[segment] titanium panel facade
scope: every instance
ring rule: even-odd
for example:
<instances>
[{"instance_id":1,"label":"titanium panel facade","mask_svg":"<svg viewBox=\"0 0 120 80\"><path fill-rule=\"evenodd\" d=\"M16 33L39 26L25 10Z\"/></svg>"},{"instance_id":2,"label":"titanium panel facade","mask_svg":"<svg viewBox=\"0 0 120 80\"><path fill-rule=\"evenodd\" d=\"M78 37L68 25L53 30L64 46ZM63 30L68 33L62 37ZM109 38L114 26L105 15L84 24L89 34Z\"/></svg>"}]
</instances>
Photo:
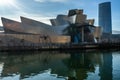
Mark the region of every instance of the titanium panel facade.
<instances>
[{"instance_id":1,"label":"titanium panel facade","mask_svg":"<svg viewBox=\"0 0 120 80\"><path fill-rule=\"evenodd\" d=\"M2 17L1 19L3 24L5 33L12 33L10 34L15 33L25 33L24 29L21 27L21 23L16 21L5 18Z\"/></svg>"},{"instance_id":2,"label":"titanium panel facade","mask_svg":"<svg viewBox=\"0 0 120 80\"><path fill-rule=\"evenodd\" d=\"M82 14L77 14L76 17L76 23L83 24L87 21L86 20L87 16L83 14L81 15Z\"/></svg>"},{"instance_id":3,"label":"titanium panel facade","mask_svg":"<svg viewBox=\"0 0 120 80\"><path fill-rule=\"evenodd\" d=\"M99 26L103 27L103 33L107 33L112 34L112 26L111 13L111 3L109 2L105 2L100 4L99 5Z\"/></svg>"},{"instance_id":4,"label":"titanium panel facade","mask_svg":"<svg viewBox=\"0 0 120 80\"><path fill-rule=\"evenodd\" d=\"M69 20L70 18L66 15L58 15L56 19L52 19L50 20L52 25L55 26L59 26L69 24Z\"/></svg>"},{"instance_id":5,"label":"titanium panel facade","mask_svg":"<svg viewBox=\"0 0 120 80\"><path fill-rule=\"evenodd\" d=\"M89 19L85 21L87 22L87 23L91 25L94 25L95 20L93 19Z\"/></svg>"},{"instance_id":6,"label":"titanium panel facade","mask_svg":"<svg viewBox=\"0 0 120 80\"><path fill-rule=\"evenodd\" d=\"M71 9L73 10L69 10L68 15L68 16L72 16L78 14L83 14L83 10L81 8L80 10L76 9Z\"/></svg>"},{"instance_id":7,"label":"titanium panel facade","mask_svg":"<svg viewBox=\"0 0 120 80\"><path fill-rule=\"evenodd\" d=\"M21 18L22 23L21 21L22 26L27 33L37 34L48 35L57 35L57 34L54 30L52 26L45 24L41 22L30 19L22 17Z\"/></svg>"},{"instance_id":8,"label":"titanium panel facade","mask_svg":"<svg viewBox=\"0 0 120 80\"><path fill-rule=\"evenodd\" d=\"M55 26L54 29L59 35L62 35L64 33L64 29L66 29L69 25L70 24L67 24L63 25Z\"/></svg>"},{"instance_id":9,"label":"titanium panel facade","mask_svg":"<svg viewBox=\"0 0 120 80\"><path fill-rule=\"evenodd\" d=\"M76 15L72 15L74 16L69 16L69 20L68 20L71 24L75 24L76 22Z\"/></svg>"},{"instance_id":10,"label":"titanium panel facade","mask_svg":"<svg viewBox=\"0 0 120 80\"><path fill-rule=\"evenodd\" d=\"M57 20L55 19L50 19L50 21L52 25L53 26L57 26L58 24Z\"/></svg>"},{"instance_id":11,"label":"titanium panel facade","mask_svg":"<svg viewBox=\"0 0 120 80\"><path fill-rule=\"evenodd\" d=\"M69 19L67 15L58 15L56 19L57 19L58 25L62 25L69 24L68 21Z\"/></svg>"},{"instance_id":12,"label":"titanium panel facade","mask_svg":"<svg viewBox=\"0 0 120 80\"><path fill-rule=\"evenodd\" d=\"M23 17L21 17L21 23L11 20L3 18L2 19L3 24L5 29L5 33L12 34L10 33L15 33L17 36L14 38L21 40L21 35L24 36L24 40L28 41L26 42L43 43L65 43L70 42L70 40L73 42L94 42L94 39L95 35L93 34L95 29L90 25L94 25L94 19L88 19L87 21L87 15L83 14L83 10L75 9L73 10L69 10L69 11L68 15L58 15L56 19L52 19L50 20L52 25L48 25L44 23L27 18ZM70 36L62 36L64 35L68 35ZM12 35L7 35L10 36L14 36ZM73 39L70 39L71 37ZM19 33L20 35L17 34ZM28 34L30 35L25 35ZM97 30L96 31L97 33ZM65 33L66 31L66 34ZM39 42L40 41L42 42Z\"/></svg>"},{"instance_id":13,"label":"titanium panel facade","mask_svg":"<svg viewBox=\"0 0 120 80\"><path fill-rule=\"evenodd\" d=\"M73 22L75 18L75 23L79 24L83 24L86 23L87 15L83 14L83 10L82 9L78 10L80 9L71 9L73 10L69 10L68 15L69 17L74 16L76 17L73 18Z\"/></svg>"}]
</instances>

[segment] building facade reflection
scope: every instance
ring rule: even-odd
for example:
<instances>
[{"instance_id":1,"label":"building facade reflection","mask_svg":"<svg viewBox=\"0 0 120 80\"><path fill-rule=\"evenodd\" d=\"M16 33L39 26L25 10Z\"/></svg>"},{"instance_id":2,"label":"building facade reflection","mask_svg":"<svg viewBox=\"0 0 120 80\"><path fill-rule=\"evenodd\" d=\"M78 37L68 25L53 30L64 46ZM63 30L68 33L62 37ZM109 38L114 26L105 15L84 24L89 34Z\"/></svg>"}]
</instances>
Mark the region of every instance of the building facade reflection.
<instances>
[{"instance_id":1,"label":"building facade reflection","mask_svg":"<svg viewBox=\"0 0 120 80\"><path fill-rule=\"evenodd\" d=\"M109 52L103 54L103 61L101 65L100 66L100 73L101 79L99 80L112 80L113 77L112 72L113 68L111 67L113 66L112 59L112 53L111 52L107 53Z\"/></svg>"},{"instance_id":2,"label":"building facade reflection","mask_svg":"<svg viewBox=\"0 0 120 80\"><path fill-rule=\"evenodd\" d=\"M36 51L38 52L16 52L19 54L12 54L12 52L0 54L0 62L4 64L0 67L1 68L0 72L1 74L1 78L4 78L16 74L16 76L20 74L20 79L24 79L25 80L26 77L29 78L32 76L34 77L34 76L40 75L45 72L43 71L46 70L51 69L51 75L54 74L58 76L68 77L68 80L85 80L83 79L89 80L93 79L102 80L112 80L113 78L113 70L112 65L113 67L112 59L113 61L112 53L110 52L78 52L80 51L72 52L60 52L56 51L50 52L42 52ZM37 77L41 78L39 76ZM30 54L25 54L28 53Z\"/></svg>"}]
</instances>

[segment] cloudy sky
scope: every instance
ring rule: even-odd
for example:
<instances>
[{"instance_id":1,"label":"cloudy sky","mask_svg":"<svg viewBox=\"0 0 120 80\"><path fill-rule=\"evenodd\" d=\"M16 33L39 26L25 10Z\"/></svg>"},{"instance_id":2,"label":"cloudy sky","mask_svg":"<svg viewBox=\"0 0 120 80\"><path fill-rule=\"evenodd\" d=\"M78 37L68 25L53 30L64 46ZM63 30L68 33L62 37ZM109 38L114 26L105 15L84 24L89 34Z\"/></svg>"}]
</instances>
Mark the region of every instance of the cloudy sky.
<instances>
[{"instance_id":1,"label":"cloudy sky","mask_svg":"<svg viewBox=\"0 0 120 80\"><path fill-rule=\"evenodd\" d=\"M22 16L34 19L35 20L41 21L49 24L49 20L50 18L54 18L59 14L67 14L67 11L70 9L84 9L84 14L87 14L89 20L89 18L95 19L95 25L98 25L98 4L104 2L109 1L107 0L0 0L1 1L0 4L0 17L10 18L11 19L15 20L20 21L20 18L18 17ZM112 24L113 30L119 30L120 32L120 10L119 6L120 4L120 0L108 0L111 2L112 6ZM0 24L2 27L2 24L0 20Z\"/></svg>"}]
</instances>

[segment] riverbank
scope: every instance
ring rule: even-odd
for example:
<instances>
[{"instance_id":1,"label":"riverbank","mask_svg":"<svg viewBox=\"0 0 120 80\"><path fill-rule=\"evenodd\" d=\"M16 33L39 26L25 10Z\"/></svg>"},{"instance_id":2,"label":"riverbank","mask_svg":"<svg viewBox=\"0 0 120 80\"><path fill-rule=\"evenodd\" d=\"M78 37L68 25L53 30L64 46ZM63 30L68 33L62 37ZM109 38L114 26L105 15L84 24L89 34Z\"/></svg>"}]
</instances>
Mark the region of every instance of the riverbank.
<instances>
[{"instance_id":1,"label":"riverbank","mask_svg":"<svg viewBox=\"0 0 120 80\"><path fill-rule=\"evenodd\" d=\"M120 49L120 43L84 43L80 44L66 44L56 47L55 47L51 45L52 46L42 47L38 45L39 46L33 46L35 45L31 46L6 46L8 47L4 46L6 47L2 46L0 47L0 51L18 51L31 50L35 50L48 51L59 50L57 51L61 50L59 51L70 50L68 51L73 50L82 50L97 49L103 50L106 49L104 50L111 49Z\"/></svg>"}]
</instances>

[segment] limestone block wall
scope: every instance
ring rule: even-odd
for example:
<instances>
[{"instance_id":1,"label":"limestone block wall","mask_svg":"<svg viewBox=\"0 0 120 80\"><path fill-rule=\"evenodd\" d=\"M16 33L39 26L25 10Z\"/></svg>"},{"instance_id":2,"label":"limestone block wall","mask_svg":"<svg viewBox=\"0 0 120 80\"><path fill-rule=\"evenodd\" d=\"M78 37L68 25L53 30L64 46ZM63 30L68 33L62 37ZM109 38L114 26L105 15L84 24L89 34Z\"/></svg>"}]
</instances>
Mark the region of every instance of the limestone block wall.
<instances>
[{"instance_id":1,"label":"limestone block wall","mask_svg":"<svg viewBox=\"0 0 120 80\"><path fill-rule=\"evenodd\" d=\"M63 44L70 43L70 39L71 41L70 36L53 36L39 35L25 34L0 34L0 46L39 46L46 45L50 44L48 45L57 44Z\"/></svg>"}]
</instances>

